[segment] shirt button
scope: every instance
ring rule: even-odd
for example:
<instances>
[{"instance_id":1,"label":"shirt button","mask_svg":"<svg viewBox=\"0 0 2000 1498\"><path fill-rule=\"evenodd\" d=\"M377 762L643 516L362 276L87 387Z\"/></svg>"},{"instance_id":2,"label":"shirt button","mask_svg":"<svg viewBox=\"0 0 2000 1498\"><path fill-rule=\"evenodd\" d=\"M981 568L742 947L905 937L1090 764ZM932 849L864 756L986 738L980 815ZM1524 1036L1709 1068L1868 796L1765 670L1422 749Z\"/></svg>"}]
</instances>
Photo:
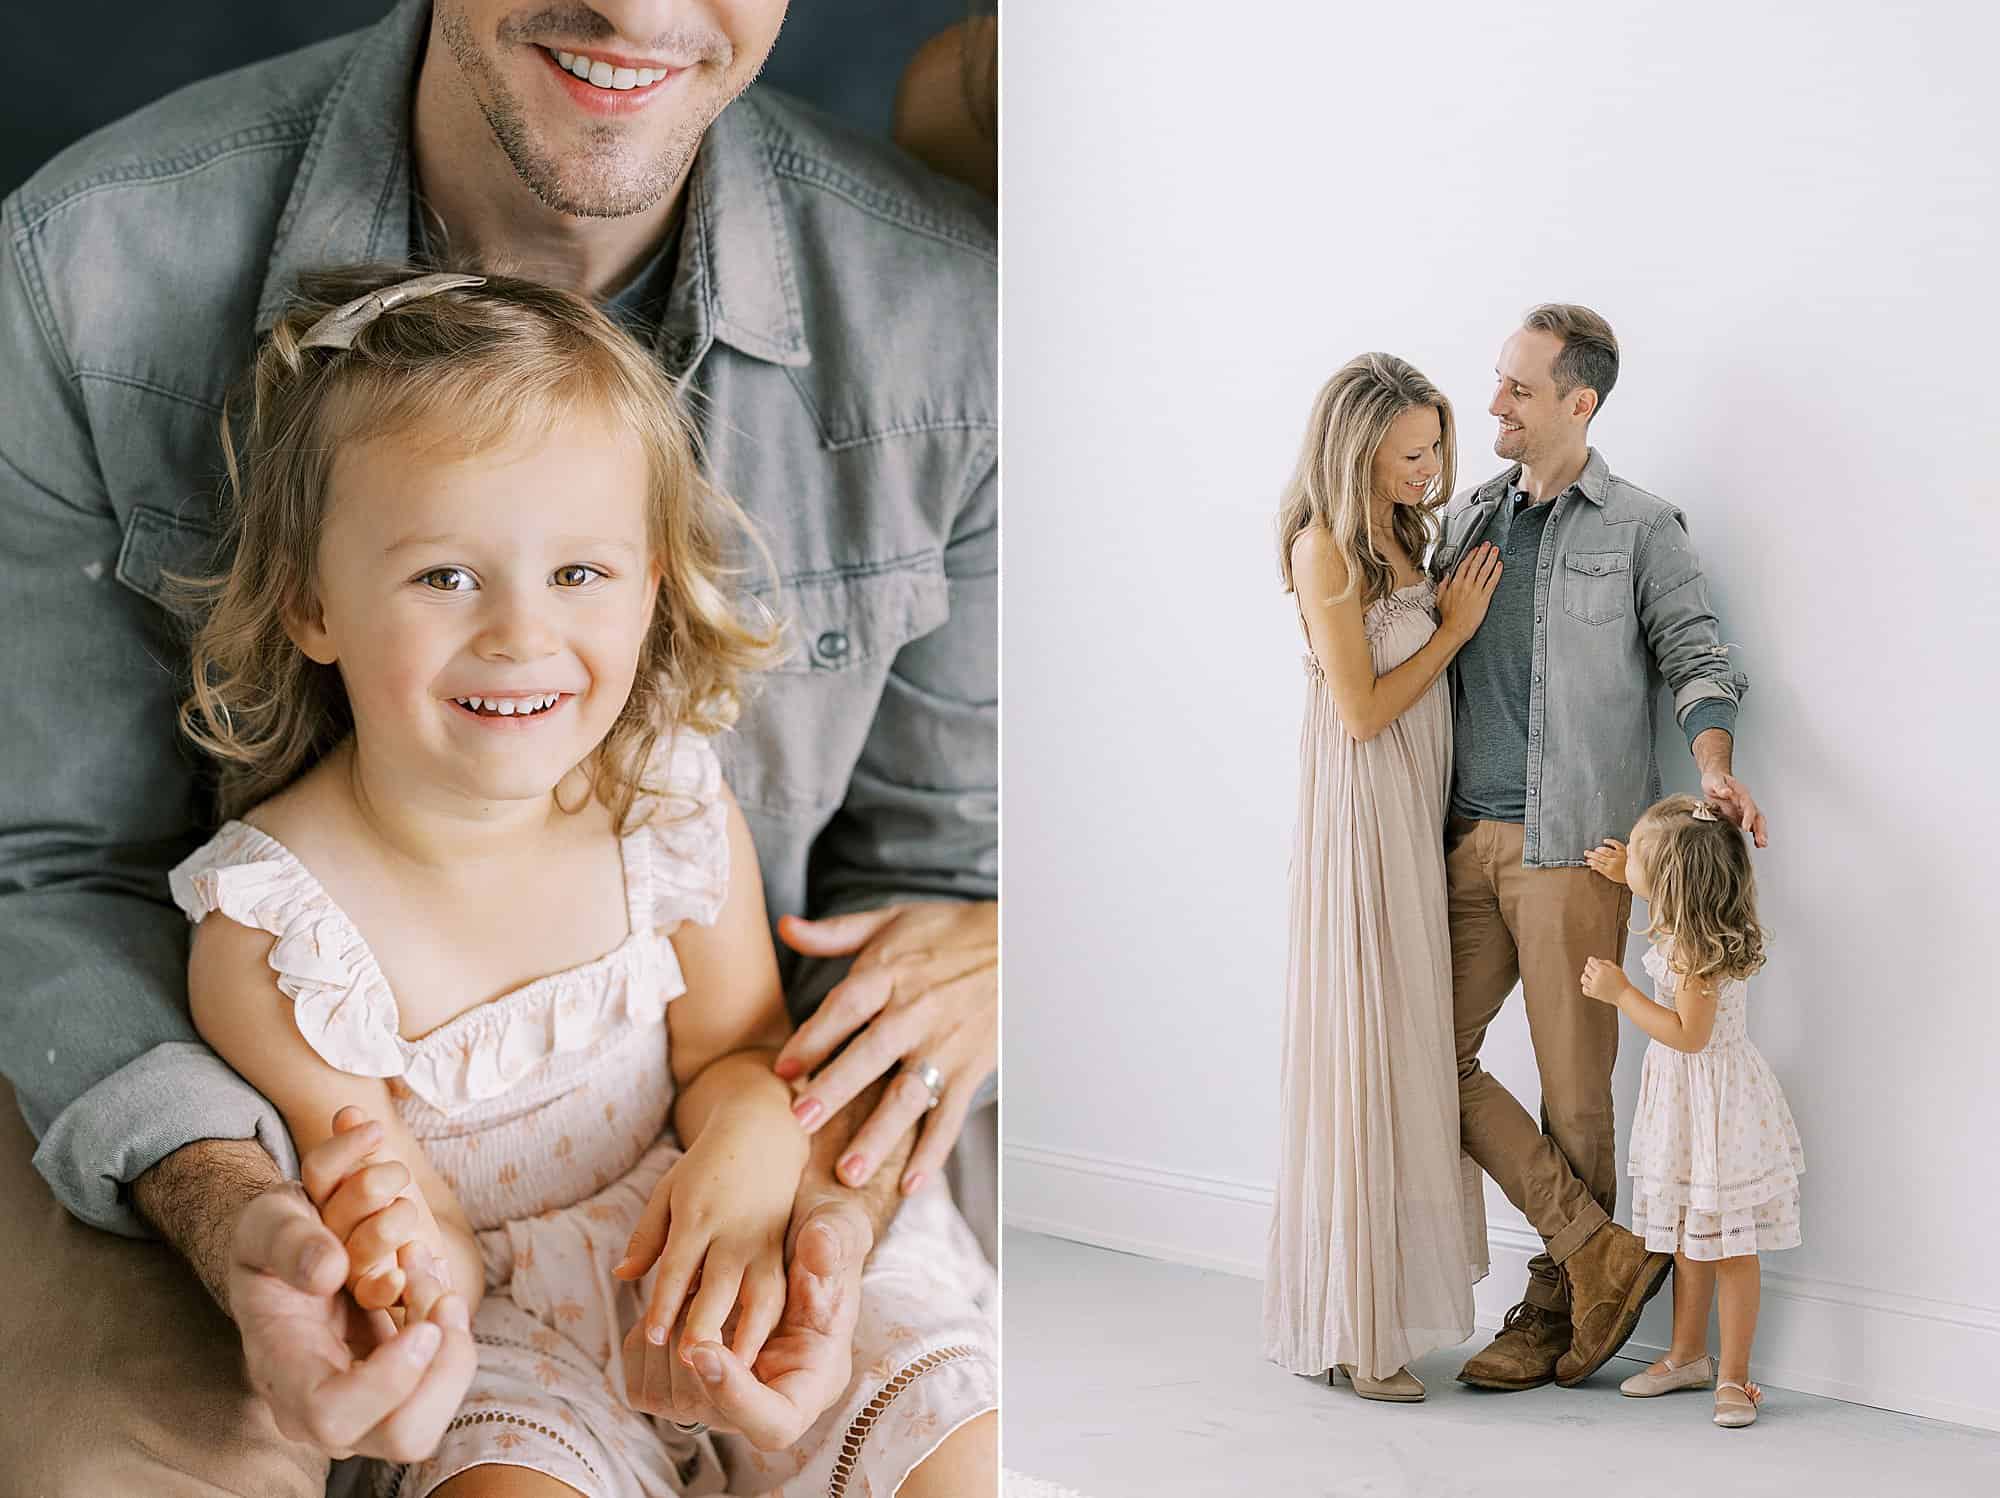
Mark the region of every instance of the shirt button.
<instances>
[{"instance_id":1,"label":"shirt button","mask_svg":"<svg viewBox=\"0 0 2000 1498\"><path fill-rule=\"evenodd\" d=\"M848 636L842 631L828 631L821 634L815 642L817 652L822 659L833 662L841 661L849 654L850 644Z\"/></svg>"}]
</instances>

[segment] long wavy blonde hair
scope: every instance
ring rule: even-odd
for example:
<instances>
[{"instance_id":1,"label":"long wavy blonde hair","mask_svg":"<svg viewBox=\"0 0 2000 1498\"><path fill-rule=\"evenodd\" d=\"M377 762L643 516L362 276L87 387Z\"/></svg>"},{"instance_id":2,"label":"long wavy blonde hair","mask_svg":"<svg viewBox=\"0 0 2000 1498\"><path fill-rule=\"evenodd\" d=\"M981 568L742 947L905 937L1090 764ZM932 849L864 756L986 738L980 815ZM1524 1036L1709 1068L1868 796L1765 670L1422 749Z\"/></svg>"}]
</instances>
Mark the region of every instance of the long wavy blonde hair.
<instances>
[{"instance_id":1,"label":"long wavy blonde hair","mask_svg":"<svg viewBox=\"0 0 2000 1498\"><path fill-rule=\"evenodd\" d=\"M1281 577L1286 592L1293 591L1292 545L1308 526L1320 525L1332 536L1350 581L1342 600L1359 589L1364 606L1388 595L1395 587L1395 568L1380 553L1371 518L1374 458L1394 421L1412 407L1429 406L1438 411L1441 433L1441 468L1420 505L1396 505L1391 529L1411 561L1421 565L1437 531L1437 514L1454 490L1456 463L1455 428L1450 404L1443 394L1408 362L1387 353L1365 353L1344 364L1323 386L1314 401L1296 467L1283 492L1277 526Z\"/></svg>"},{"instance_id":2,"label":"long wavy blonde hair","mask_svg":"<svg viewBox=\"0 0 2000 1498\"><path fill-rule=\"evenodd\" d=\"M392 307L360 330L349 349L299 347L306 330L333 308L421 273L409 266L372 265L310 273L260 350L222 425L228 571L219 577L178 580L207 613L193 644L193 686L179 718L189 738L220 761L220 810L235 817L288 785L352 732L353 717L338 670L307 659L287 633L286 620L309 613L317 595L317 553L335 457L343 443L397 432L455 452L476 451L549 432L573 412L588 410L640 441L648 464L648 539L662 578L631 695L585 769L591 789L625 830L642 795L665 790L641 784L659 737L681 727L712 734L732 724L740 708L746 674L772 662L780 633L771 613L753 624L730 596L746 555L770 573L770 558L742 510L705 480L693 430L669 378L652 357L585 298L523 279L490 274L481 286L446 291Z\"/></svg>"},{"instance_id":3,"label":"long wavy blonde hair","mask_svg":"<svg viewBox=\"0 0 2000 1498\"><path fill-rule=\"evenodd\" d=\"M1747 837L1726 815L1699 798L1685 794L1666 797L1643 813L1633 832L1634 839L1645 834L1645 872L1650 886L1648 938L1673 939L1673 967L1690 979L1746 979L1764 966L1767 935L1758 918L1754 872Z\"/></svg>"}]
</instances>

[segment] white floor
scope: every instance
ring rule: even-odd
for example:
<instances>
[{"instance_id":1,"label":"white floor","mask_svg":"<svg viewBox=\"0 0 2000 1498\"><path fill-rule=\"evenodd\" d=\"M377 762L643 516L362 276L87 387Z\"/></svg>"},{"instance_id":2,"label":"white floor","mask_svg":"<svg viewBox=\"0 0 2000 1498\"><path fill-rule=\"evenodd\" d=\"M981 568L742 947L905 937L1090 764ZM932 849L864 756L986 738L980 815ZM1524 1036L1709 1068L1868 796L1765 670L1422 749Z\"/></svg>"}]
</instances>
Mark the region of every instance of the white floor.
<instances>
[{"instance_id":1,"label":"white floor","mask_svg":"<svg viewBox=\"0 0 2000 1498\"><path fill-rule=\"evenodd\" d=\"M2000 1435L1770 1388L1757 1426L1736 1432L1713 1427L1706 1392L1626 1400L1616 1385L1639 1365L1618 1358L1580 1389L1489 1395L1458 1386L1451 1375L1483 1339L1420 1359L1416 1369L1432 1392L1422 1406L1385 1406L1282 1372L1259 1352L1260 1283L1249 1279L1154 1261L1017 1230L1004 1232L1004 1466L1095 1498L1172 1498L1176 1495L1357 1498L1688 1498L1810 1495L1814 1498L1996 1498L2000 1493Z\"/></svg>"}]
</instances>

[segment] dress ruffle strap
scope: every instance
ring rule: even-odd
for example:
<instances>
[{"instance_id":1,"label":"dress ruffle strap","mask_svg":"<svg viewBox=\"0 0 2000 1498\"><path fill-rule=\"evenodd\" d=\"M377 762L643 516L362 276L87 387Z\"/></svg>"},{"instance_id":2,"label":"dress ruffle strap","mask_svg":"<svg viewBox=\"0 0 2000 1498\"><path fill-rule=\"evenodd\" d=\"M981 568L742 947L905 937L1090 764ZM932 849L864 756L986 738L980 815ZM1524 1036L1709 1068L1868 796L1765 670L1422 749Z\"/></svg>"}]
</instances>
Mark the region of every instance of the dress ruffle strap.
<instances>
[{"instance_id":1,"label":"dress ruffle strap","mask_svg":"<svg viewBox=\"0 0 2000 1498\"><path fill-rule=\"evenodd\" d=\"M402 1075L407 1065L406 1044L399 1037L397 1007L376 963L350 921L328 899L318 881L283 845L246 823L231 822L212 840L170 873L170 887L177 903L193 922L215 913L276 937L267 959L280 990L293 1001L296 1022L303 1037L328 1064L349 1074L383 1077Z\"/></svg>"},{"instance_id":2,"label":"dress ruffle strap","mask_svg":"<svg viewBox=\"0 0 2000 1498\"><path fill-rule=\"evenodd\" d=\"M728 894L730 867L726 800L719 760L709 739L685 728L662 737L645 772L648 791L639 812L648 818L639 830L648 855L644 861L643 888L632 890L635 920L642 917L651 929L671 928L685 921L713 926Z\"/></svg>"}]
</instances>

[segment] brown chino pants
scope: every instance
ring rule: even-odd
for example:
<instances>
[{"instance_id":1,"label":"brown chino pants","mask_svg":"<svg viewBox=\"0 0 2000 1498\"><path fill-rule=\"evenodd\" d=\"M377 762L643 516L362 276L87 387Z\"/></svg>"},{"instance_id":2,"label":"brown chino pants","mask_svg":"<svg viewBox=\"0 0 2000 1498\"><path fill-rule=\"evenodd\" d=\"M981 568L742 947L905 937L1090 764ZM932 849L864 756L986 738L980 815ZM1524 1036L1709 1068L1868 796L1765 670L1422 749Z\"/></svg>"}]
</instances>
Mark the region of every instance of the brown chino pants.
<instances>
[{"instance_id":1,"label":"brown chino pants","mask_svg":"<svg viewBox=\"0 0 2000 1498\"><path fill-rule=\"evenodd\" d=\"M59 1205L31 1164L34 1145L9 1088L0 1082L0 1259L12 1276L0 1298L0 1398L8 1412L0 1427L0 1498L98 1498L129 1494L157 1498L211 1498L222 1493L263 1498L318 1498L327 1485L326 1458L279 1435L264 1405L244 1381L239 1336L182 1260L161 1242L129 1240L80 1224Z\"/></svg>"},{"instance_id":2,"label":"brown chino pants","mask_svg":"<svg viewBox=\"0 0 2000 1498\"><path fill-rule=\"evenodd\" d=\"M1617 1201L1615 1115L1612 1082L1618 1039L1619 1011L1582 993L1579 979L1590 955L1622 961L1631 907L1630 891L1585 868L1527 868L1522 863L1525 833L1521 825L1452 818L1446 831L1448 914L1453 960L1454 1015L1463 1147L1538 1231L1547 1249L1531 1261L1527 1301L1545 1308L1565 1308L1568 1301L1555 1267L1607 1220ZM1521 986L1543 1094L1540 1125L1478 1061L1484 1034L1518 980Z\"/></svg>"}]
</instances>

